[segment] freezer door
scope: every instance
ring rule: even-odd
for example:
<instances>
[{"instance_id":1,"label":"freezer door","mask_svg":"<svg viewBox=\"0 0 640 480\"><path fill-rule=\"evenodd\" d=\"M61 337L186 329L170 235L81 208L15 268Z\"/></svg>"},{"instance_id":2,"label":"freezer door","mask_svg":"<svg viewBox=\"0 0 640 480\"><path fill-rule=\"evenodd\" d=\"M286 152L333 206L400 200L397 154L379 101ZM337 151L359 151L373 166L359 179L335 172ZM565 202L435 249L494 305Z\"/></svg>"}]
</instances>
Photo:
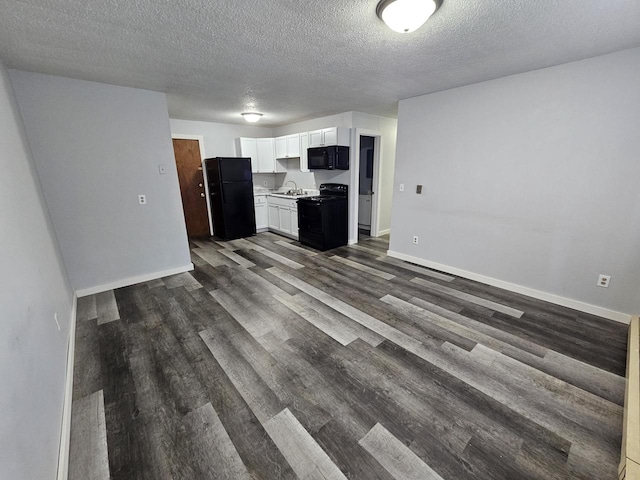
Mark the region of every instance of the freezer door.
<instances>
[{"instance_id":1,"label":"freezer door","mask_svg":"<svg viewBox=\"0 0 640 480\"><path fill-rule=\"evenodd\" d=\"M250 158L219 158L220 178L223 183L230 182L252 182L251 162Z\"/></svg>"}]
</instances>

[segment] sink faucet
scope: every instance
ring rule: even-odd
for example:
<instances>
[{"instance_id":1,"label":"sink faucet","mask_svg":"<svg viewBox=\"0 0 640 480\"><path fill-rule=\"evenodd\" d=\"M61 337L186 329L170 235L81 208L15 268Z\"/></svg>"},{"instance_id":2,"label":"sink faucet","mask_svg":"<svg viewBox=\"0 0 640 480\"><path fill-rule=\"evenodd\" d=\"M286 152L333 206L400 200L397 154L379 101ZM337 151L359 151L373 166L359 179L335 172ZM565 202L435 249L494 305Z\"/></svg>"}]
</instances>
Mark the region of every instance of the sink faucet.
<instances>
[{"instance_id":1,"label":"sink faucet","mask_svg":"<svg viewBox=\"0 0 640 480\"><path fill-rule=\"evenodd\" d=\"M297 185L294 180L290 180L285 183L285 187L288 183L293 183L294 187L294 190L293 190L296 194L298 191ZM288 191L291 192L291 190Z\"/></svg>"}]
</instances>

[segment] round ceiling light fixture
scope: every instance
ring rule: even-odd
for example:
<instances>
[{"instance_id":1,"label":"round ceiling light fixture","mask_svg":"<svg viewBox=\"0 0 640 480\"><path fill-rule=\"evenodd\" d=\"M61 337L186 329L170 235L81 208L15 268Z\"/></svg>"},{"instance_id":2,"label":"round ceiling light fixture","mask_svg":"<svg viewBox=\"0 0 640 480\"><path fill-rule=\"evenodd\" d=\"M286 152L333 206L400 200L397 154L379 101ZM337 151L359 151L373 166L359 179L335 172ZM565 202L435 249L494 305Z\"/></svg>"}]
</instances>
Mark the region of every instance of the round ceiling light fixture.
<instances>
[{"instance_id":1,"label":"round ceiling light fixture","mask_svg":"<svg viewBox=\"0 0 640 480\"><path fill-rule=\"evenodd\" d=\"M408 33L414 31L423 25L440 6L443 0L382 0L378 5L376 11L377 15L393 30L400 33Z\"/></svg>"},{"instance_id":2,"label":"round ceiling light fixture","mask_svg":"<svg viewBox=\"0 0 640 480\"><path fill-rule=\"evenodd\" d=\"M263 115L262 113L252 112L244 112L246 113L241 113L242 117L248 122L253 123L258 122Z\"/></svg>"}]
</instances>

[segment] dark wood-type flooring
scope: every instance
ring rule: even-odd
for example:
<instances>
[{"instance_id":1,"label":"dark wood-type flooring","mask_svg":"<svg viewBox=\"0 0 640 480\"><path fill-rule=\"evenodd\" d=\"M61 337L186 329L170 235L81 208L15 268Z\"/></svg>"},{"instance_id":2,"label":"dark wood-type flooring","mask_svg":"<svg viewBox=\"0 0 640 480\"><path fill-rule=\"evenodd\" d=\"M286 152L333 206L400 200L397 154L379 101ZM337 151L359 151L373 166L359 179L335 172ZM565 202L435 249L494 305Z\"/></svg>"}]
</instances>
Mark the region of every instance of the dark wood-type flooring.
<instances>
[{"instance_id":1,"label":"dark wood-type flooring","mask_svg":"<svg viewBox=\"0 0 640 480\"><path fill-rule=\"evenodd\" d=\"M385 480L544 479L615 479L621 443L627 326L386 257L387 239L368 238L353 246L320 253L272 233L265 233L232 242L196 241L191 245L195 271L78 299L70 469L70 479L381 479Z\"/></svg>"}]
</instances>

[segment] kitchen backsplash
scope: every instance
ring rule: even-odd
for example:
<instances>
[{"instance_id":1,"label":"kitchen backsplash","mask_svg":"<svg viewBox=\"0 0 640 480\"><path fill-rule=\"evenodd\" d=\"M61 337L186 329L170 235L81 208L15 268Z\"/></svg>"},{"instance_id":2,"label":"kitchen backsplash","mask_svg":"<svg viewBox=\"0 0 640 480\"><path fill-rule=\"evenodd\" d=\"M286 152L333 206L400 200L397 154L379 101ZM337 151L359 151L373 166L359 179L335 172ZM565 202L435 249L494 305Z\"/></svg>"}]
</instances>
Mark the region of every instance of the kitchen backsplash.
<instances>
[{"instance_id":1,"label":"kitchen backsplash","mask_svg":"<svg viewBox=\"0 0 640 480\"><path fill-rule=\"evenodd\" d=\"M287 164L288 172L284 173L268 174L253 174L253 182L255 187L259 187L271 189L280 189L289 181L293 181L298 188L309 189L317 189L320 184L325 183L337 183L350 184L350 176L349 171L329 171L299 172L299 159L288 159Z\"/></svg>"}]
</instances>

